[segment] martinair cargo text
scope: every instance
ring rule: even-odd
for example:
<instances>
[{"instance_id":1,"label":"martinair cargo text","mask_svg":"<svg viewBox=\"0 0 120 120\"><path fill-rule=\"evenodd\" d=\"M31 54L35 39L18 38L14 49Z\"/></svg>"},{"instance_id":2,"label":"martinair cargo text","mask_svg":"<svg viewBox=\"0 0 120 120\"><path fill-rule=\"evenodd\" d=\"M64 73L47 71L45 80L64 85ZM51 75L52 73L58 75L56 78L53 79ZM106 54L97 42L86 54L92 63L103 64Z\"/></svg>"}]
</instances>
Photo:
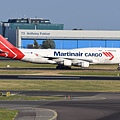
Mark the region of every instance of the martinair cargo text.
<instances>
[{"instance_id":1,"label":"martinair cargo text","mask_svg":"<svg viewBox=\"0 0 120 120\"><path fill-rule=\"evenodd\" d=\"M119 64L120 62L120 48L84 48L64 50L65 49L19 49L14 46L9 42L2 36L0 34L0 56L3 57L29 62L43 64L41 63L48 64L55 64L59 65L55 68L59 69L66 68L71 68L71 66L85 67L89 67L90 64Z\"/></svg>"}]
</instances>

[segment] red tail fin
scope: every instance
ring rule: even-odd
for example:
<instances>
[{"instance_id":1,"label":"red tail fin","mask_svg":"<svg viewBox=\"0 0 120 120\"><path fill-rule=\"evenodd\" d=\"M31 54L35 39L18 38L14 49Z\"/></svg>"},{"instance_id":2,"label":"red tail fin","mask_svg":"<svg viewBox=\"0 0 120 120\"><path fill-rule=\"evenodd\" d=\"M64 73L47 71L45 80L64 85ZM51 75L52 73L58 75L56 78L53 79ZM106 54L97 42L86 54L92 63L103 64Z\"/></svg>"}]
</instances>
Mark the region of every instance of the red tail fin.
<instances>
[{"instance_id":1,"label":"red tail fin","mask_svg":"<svg viewBox=\"0 0 120 120\"><path fill-rule=\"evenodd\" d=\"M3 57L11 58L21 60L24 56L24 55L19 49L14 46L2 36L0 34L0 56Z\"/></svg>"}]
</instances>

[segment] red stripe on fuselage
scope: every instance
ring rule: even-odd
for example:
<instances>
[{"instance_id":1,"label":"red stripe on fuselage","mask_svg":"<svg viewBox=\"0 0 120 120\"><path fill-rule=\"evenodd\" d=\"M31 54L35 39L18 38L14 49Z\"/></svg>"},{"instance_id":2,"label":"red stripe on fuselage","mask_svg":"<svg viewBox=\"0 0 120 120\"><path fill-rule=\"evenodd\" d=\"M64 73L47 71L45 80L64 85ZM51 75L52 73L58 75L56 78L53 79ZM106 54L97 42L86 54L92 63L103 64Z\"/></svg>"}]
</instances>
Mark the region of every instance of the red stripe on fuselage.
<instances>
[{"instance_id":1,"label":"red stripe on fuselage","mask_svg":"<svg viewBox=\"0 0 120 120\"><path fill-rule=\"evenodd\" d=\"M110 59L111 61L114 57L113 54L112 54L109 52L108 52L111 57Z\"/></svg>"},{"instance_id":2,"label":"red stripe on fuselage","mask_svg":"<svg viewBox=\"0 0 120 120\"><path fill-rule=\"evenodd\" d=\"M114 55L110 52L103 52L103 53L106 57L110 57L109 61L110 59L111 61L114 57Z\"/></svg>"},{"instance_id":3,"label":"red stripe on fuselage","mask_svg":"<svg viewBox=\"0 0 120 120\"><path fill-rule=\"evenodd\" d=\"M108 53L107 52L103 52L103 53L106 57L110 57Z\"/></svg>"}]
</instances>

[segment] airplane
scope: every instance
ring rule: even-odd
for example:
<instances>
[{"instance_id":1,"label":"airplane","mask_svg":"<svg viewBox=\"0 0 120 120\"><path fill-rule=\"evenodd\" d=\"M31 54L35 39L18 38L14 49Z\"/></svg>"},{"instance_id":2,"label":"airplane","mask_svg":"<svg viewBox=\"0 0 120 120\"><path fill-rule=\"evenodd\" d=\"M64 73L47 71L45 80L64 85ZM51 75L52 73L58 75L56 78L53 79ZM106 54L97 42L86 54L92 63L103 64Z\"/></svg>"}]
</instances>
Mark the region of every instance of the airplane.
<instances>
[{"instance_id":1,"label":"airplane","mask_svg":"<svg viewBox=\"0 0 120 120\"><path fill-rule=\"evenodd\" d=\"M69 49L24 49L18 48L13 45L1 35L0 36L0 56L2 57L9 58L17 60L19 60L27 62L42 64L57 64L56 70L57 69L71 69L71 66L77 66L82 68L86 68L89 67L90 64L118 64L120 67L120 48L104 48L100 47L96 48L87 48Z\"/></svg>"}]
</instances>

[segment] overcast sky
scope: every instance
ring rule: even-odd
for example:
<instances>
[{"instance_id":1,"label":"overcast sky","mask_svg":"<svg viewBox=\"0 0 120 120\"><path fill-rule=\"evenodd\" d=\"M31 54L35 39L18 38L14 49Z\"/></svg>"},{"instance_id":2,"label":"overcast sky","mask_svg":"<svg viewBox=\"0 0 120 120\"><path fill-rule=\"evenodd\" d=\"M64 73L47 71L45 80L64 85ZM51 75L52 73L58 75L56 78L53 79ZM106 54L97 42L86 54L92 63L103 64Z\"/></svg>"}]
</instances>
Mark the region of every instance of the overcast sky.
<instances>
[{"instance_id":1,"label":"overcast sky","mask_svg":"<svg viewBox=\"0 0 120 120\"><path fill-rule=\"evenodd\" d=\"M0 21L7 21L9 17L10 18L27 17L37 17L50 19L52 23L60 23L64 24L64 29L71 29L75 28L88 30L92 29L103 30L120 30L120 0L0 0Z\"/></svg>"}]
</instances>

